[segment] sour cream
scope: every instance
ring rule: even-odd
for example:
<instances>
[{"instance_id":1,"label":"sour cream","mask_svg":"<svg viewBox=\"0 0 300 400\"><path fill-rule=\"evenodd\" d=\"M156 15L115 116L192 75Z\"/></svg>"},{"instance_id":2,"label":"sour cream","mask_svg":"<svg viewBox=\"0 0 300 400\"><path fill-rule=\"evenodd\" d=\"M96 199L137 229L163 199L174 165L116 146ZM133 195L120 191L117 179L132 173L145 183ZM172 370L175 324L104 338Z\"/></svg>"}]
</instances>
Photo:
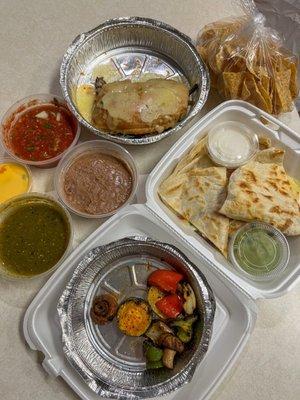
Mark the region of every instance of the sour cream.
<instances>
[{"instance_id":1,"label":"sour cream","mask_svg":"<svg viewBox=\"0 0 300 400\"><path fill-rule=\"evenodd\" d=\"M258 149L258 139L256 134L245 125L239 122L233 121L227 121L218 124L209 131L208 136L208 151L214 162L223 166L235 168L244 164L252 158Z\"/></svg>"}]
</instances>

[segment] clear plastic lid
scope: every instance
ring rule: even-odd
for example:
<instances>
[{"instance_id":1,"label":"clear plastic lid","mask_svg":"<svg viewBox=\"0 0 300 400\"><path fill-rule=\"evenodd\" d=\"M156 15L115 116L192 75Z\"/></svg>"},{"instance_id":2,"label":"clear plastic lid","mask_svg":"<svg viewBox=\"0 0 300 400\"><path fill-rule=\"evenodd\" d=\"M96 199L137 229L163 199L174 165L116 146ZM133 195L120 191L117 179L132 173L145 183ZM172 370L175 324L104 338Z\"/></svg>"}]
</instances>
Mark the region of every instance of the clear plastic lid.
<instances>
[{"instance_id":1,"label":"clear plastic lid","mask_svg":"<svg viewBox=\"0 0 300 400\"><path fill-rule=\"evenodd\" d=\"M32 185L32 175L31 171L27 165L18 162L11 158L7 157L0 157L0 188L1 186L0 195L0 204L9 199L15 196L30 192ZM1 177L1 171L2 173L2 180Z\"/></svg>"},{"instance_id":2,"label":"clear plastic lid","mask_svg":"<svg viewBox=\"0 0 300 400\"><path fill-rule=\"evenodd\" d=\"M227 121L218 124L211 129L208 133L208 140L207 145L208 151L213 161L218 164L231 168L235 168L246 163L254 156L258 149L258 136L244 124L236 121Z\"/></svg>"},{"instance_id":3,"label":"clear plastic lid","mask_svg":"<svg viewBox=\"0 0 300 400\"><path fill-rule=\"evenodd\" d=\"M78 215L87 218L106 218L114 214L131 202L135 195L137 189L138 175L137 168L134 160L130 153L120 145L102 140L93 140L91 141L87 141L75 146L66 153L60 161L56 169L54 180L54 185L59 199L69 210ZM73 205L67 197L64 188L65 175L71 165L84 155L90 154L92 153L96 153L110 155L122 161L128 169L132 177L132 188L129 196L124 203L107 213L102 213L90 214L80 210ZM99 178L98 186L101 187L103 184L100 177ZM75 176L75 181L78 179Z\"/></svg>"},{"instance_id":4,"label":"clear plastic lid","mask_svg":"<svg viewBox=\"0 0 300 400\"><path fill-rule=\"evenodd\" d=\"M230 242L229 249L229 255L232 263L243 275L252 280L270 280L276 277L284 270L288 263L290 255L290 251L288 243L282 232L270 225L263 222L252 222L243 226L235 233Z\"/></svg>"}]
</instances>

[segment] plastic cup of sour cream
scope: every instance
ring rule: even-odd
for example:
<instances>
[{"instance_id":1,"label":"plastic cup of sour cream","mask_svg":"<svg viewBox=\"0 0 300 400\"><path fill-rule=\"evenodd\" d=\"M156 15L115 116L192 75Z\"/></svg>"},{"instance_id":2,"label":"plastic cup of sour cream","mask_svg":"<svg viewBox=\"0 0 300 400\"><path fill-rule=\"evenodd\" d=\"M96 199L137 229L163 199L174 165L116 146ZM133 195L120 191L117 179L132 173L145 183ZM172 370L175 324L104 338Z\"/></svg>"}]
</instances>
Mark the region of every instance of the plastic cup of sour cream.
<instances>
[{"instance_id":1,"label":"plastic cup of sour cream","mask_svg":"<svg viewBox=\"0 0 300 400\"><path fill-rule=\"evenodd\" d=\"M251 160L256 153L259 147L257 135L243 123L235 121L226 121L218 124L211 129L208 134L207 148L210 156L215 163L230 168L236 168Z\"/></svg>"}]
</instances>

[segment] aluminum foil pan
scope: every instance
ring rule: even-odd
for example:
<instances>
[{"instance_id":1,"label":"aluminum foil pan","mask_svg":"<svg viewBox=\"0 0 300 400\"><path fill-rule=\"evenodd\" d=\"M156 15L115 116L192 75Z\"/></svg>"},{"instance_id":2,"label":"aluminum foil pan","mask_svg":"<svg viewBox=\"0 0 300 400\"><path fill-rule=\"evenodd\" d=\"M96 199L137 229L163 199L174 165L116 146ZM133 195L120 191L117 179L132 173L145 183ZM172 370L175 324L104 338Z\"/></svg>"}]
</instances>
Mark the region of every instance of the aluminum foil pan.
<instances>
[{"instance_id":1,"label":"aluminum foil pan","mask_svg":"<svg viewBox=\"0 0 300 400\"><path fill-rule=\"evenodd\" d=\"M57 309L62 330L62 341L66 357L92 390L104 398L128 399L132 400L165 395L190 381L198 364L206 353L210 341L215 310L215 302L213 294L204 276L176 247L146 238L137 237L124 239L94 249L85 256L76 268L59 301ZM143 339L125 336L118 329L115 321L103 326L95 325L90 318L90 309L95 296L104 293L113 293L117 295L119 303L130 297L146 298L147 292L146 281L149 274L157 268L170 268L170 264L174 268L184 273L194 289L201 317L195 332L193 340L183 353L177 358L174 370L146 370L142 347Z\"/></svg>"},{"instance_id":2,"label":"aluminum foil pan","mask_svg":"<svg viewBox=\"0 0 300 400\"><path fill-rule=\"evenodd\" d=\"M73 113L83 125L97 135L118 143L129 144L146 144L158 141L182 129L202 108L207 98L209 90L209 76L206 67L191 41L191 39L172 27L162 22L151 19L135 17L129 17L109 20L90 31L77 36L67 50L63 58L60 73L60 81L64 97ZM77 87L84 84L94 84L96 76L101 76L108 82L119 80L130 79L134 81L158 77L163 77L167 79L176 79L182 81L194 90L190 97L191 105L185 118L172 129L167 130L162 133L137 136L132 135L110 134L100 131L82 117L78 110L77 103Z\"/></svg>"}]
</instances>

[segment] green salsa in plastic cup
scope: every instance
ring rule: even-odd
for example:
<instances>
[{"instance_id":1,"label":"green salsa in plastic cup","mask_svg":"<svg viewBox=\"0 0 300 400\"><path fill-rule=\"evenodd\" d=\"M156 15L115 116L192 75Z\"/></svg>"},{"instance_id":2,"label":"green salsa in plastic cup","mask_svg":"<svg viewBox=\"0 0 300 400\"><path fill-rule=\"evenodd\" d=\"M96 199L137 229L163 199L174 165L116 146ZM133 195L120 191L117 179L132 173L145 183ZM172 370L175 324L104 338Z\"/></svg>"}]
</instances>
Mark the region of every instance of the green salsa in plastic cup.
<instances>
[{"instance_id":1,"label":"green salsa in plastic cup","mask_svg":"<svg viewBox=\"0 0 300 400\"><path fill-rule=\"evenodd\" d=\"M288 242L282 232L270 225L263 222L255 221L244 225L235 233L230 242L229 251L230 260L235 267L246 277L253 280L270 280L278 276L286 267L289 261L290 253Z\"/></svg>"}]
</instances>

